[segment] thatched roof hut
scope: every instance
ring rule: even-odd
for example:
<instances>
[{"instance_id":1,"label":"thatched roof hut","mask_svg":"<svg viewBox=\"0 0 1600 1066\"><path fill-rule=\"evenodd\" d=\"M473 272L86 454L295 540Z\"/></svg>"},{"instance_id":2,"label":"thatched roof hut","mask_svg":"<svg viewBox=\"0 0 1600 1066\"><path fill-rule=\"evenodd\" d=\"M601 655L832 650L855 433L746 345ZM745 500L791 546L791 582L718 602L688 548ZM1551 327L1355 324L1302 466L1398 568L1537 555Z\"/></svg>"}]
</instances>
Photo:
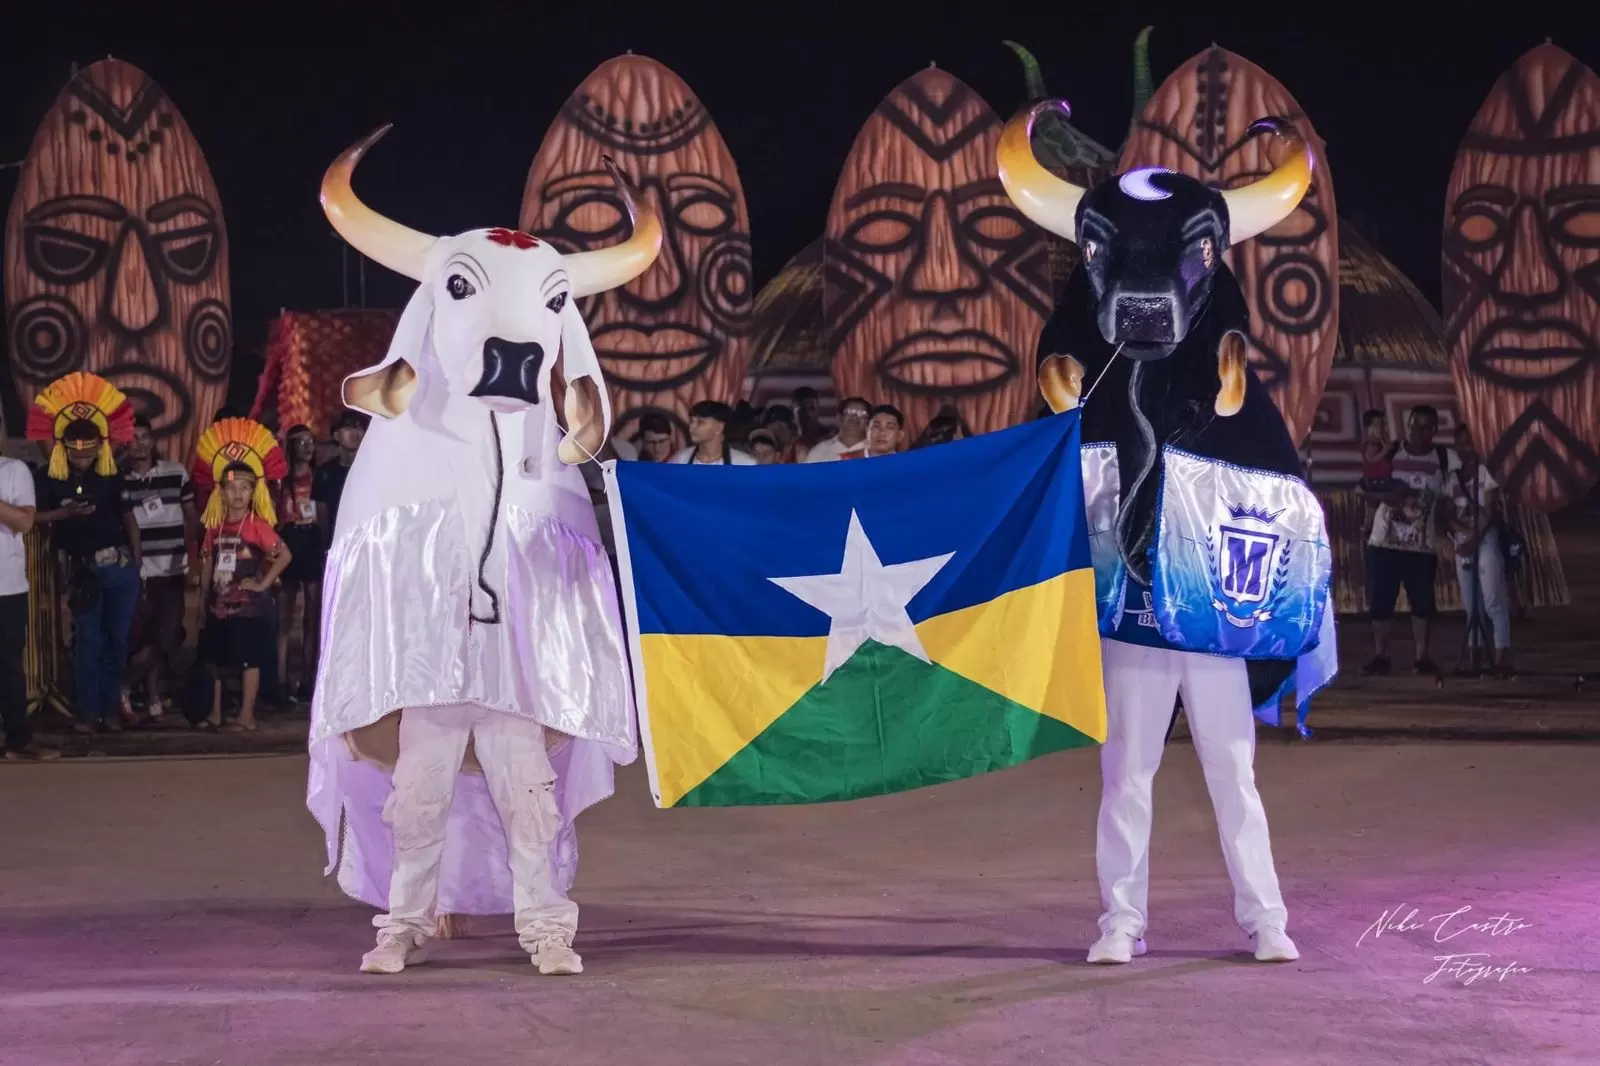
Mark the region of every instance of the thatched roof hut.
<instances>
[{"instance_id":1,"label":"thatched roof hut","mask_svg":"<svg viewBox=\"0 0 1600 1066\"><path fill-rule=\"evenodd\" d=\"M1340 318L1334 366L1357 368L1387 368L1410 367L1449 375L1449 357L1442 340L1442 324L1438 314L1406 276L1348 222L1340 220Z\"/></svg>"},{"instance_id":2,"label":"thatched roof hut","mask_svg":"<svg viewBox=\"0 0 1600 1066\"><path fill-rule=\"evenodd\" d=\"M818 390L822 417L831 419L836 402L828 355L824 343L823 288L824 260L824 238L818 237L788 261L775 277L762 288L756 297L751 317L752 342L749 370L751 402L758 407L774 402L786 402L793 389L804 385Z\"/></svg>"}]
</instances>

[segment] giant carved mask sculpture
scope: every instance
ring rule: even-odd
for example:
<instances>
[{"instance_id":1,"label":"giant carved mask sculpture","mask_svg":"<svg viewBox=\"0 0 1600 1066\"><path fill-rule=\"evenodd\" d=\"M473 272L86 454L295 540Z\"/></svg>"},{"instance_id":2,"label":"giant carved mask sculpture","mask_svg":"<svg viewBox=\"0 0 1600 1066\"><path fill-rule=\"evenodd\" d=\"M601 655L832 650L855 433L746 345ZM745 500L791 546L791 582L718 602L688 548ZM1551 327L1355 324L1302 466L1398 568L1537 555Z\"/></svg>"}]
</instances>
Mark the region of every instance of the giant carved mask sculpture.
<instances>
[{"instance_id":1,"label":"giant carved mask sculpture","mask_svg":"<svg viewBox=\"0 0 1600 1066\"><path fill-rule=\"evenodd\" d=\"M1231 248L1225 256L1244 293L1251 315L1246 339L1251 367L1273 396L1295 441L1302 441L1309 430L1328 376L1337 343L1338 279L1337 219L1331 178L1326 166L1319 166L1309 189L1293 213L1246 246ZM1323 143L1287 90L1264 70L1215 45L1178 68L1147 103L1124 148L1120 165L1124 171L1149 166L1170 167L1216 189L1237 189L1267 176L1281 161L1285 144L1280 138L1250 136L1250 128L1258 119L1277 117L1290 121L1320 160Z\"/></svg>"},{"instance_id":2,"label":"giant carved mask sculpture","mask_svg":"<svg viewBox=\"0 0 1600 1066\"><path fill-rule=\"evenodd\" d=\"M754 299L748 210L734 161L708 113L678 76L654 60L629 54L604 63L579 86L549 130L530 168L520 218L521 227L567 252L591 250L609 244L628 231L628 214L601 159L613 157L661 221L664 245L656 267L628 285L586 301L584 315L617 407L620 431L646 411L663 412L686 433L688 409L703 399L732 402L741 394L748 358L747 324Z\"/></svg>"},{"instance_id":3,"label":"giant carved mask sculpture","mask_svg":"<svg viewBox=\"0 0 1600 1066\"><path fill-rule=\"evenodd\" d=\"M1477 114L1460 149L1449 184L1443 242L1443 288L1446 338L1455 382L1476 441L1495 474L1522 503L1551 512L1580 497L1600 478L1600 255L1600 81L1590 69L1548 42L1524 55L1503 76Z\"/></svg>"},{"instance_id":4,"label":"giant carved mask sculpture","mask_svg":"<svg viewBox=\"0 0 1600 1066\"><path fill-rule=\"evenodd\" d=\"M932 67L901 84L879 106L858 135L836 188L826 227L824 313L833 377L840 394L899 405L913 434L921 430L944 403L954 402L976 433L1007 427L1030 418L1037 405L1032 353L1051 306L1050 264L1045 235L1027 223L1007 199L994 164L1001 123L987 104L960 80Z\"/></svg>"},{"instance_id":5,"label":"giant carved mask sculpture","mask_svg":"<svg viewBox=\"0 0 1600 1066\"><path fill-rule=\"evenodd\" d=\"M71 371L88 370L113 382L150 421L168 457L186 457L225 394L232 349L227 240L217 193L203 156L189 128L158 85L130 64L108 58L79 72L55 102L36 135L11 206L6 229L5 302L13 373L25 404L45 384Z\"/></svg>"}]
</instances>

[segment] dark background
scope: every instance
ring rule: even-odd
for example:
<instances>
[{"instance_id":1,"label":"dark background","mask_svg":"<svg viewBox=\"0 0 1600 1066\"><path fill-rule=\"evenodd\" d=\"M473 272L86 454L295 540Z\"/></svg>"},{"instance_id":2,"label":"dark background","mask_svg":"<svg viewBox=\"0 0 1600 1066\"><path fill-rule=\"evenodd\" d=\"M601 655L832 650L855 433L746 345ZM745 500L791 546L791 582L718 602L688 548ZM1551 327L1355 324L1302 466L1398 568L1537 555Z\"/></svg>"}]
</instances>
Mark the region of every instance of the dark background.
<instances>
[{"instance_id":1,"label":"dark background","mask_svg":"<svg viewBox=\"0 0 1600 1066\"><path fill-rule=\"evenodd\" d=\"M231 243L236 355L232 403L252 397L267 323L280 310L342 306L341 247L321 215L316 192L323 168L349 143L384 121L396 128L362 167L357 190L371 205L413 227L439 233L515 223L528 166L560 104L597 64L628 49L655 58L676 71L707 106L737 161L750 209L757 285L821 231L839 170L860 127L886 92L933 60L968 83L1005 118L1024 101L1022 68L1000 41L1016 39L1040 58L1049 91L1072 101L1075 124L1111 149L1121 145L1131 116L1132 42L1142 25L1154 25L1150 58L1155 83L1213 41L1262 66L1287 86L1325 139L1341 216L1354 219L1436 304L1443 197L1458 141L1497 78L1521 53L1549 37L1592 66L1600 64L1600 9L1591 3L1508 0L1496 5L1438 4L1442 14L1330 3L1181 5L1169 3L801 4L584 3L299 5L251 3L248 11L224 12L222 4L74 4L13 1L0 15L0 165L21 159L72 68L112 55L138 65L163 86L196 133L220 191ZM369 263L366 305L401 306L412 284ZM0 203L10 203L17 171L0 171ZM359 302L355 254L348 273L352 305Z\"/></svg>"}]
</instances>

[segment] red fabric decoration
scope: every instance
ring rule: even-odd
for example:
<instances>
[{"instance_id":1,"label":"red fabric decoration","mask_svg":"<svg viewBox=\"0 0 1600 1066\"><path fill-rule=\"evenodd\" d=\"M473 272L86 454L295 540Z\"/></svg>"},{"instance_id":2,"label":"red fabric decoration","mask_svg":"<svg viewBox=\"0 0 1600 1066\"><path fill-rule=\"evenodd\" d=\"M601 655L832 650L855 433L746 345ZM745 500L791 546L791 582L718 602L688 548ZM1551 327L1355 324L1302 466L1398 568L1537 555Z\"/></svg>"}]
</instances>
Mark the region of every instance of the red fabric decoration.
<instances>
[{"instance_id":1,"label":"red fabric decoration","mask_svg":"<svg viewBox=\"0 0 1600 1066\"><path fill-rule=\"evenodd\" d=\"M285 312L271 324L266 349L266 365L251 412L252 417L259 418L275 394L279 427L284 431L297 424L304 424L320 439L328 437L331 421L345 408L340 394L343 380L352 373L378 364L385 356L400 316L399 310L338 310L315 312Z\"/></svg>"}]
</instances>

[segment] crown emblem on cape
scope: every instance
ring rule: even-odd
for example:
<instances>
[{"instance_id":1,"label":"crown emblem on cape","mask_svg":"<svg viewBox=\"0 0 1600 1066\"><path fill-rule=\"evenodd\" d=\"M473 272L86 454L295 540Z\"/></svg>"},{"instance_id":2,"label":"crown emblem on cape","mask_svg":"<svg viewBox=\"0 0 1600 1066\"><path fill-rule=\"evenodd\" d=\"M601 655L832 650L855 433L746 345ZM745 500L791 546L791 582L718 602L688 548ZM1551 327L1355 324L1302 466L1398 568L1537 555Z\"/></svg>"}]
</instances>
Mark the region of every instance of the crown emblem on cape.
<instances>
[{"instance_id":1,"label":"crown emblem on cape","mask_svg":"<svg viewBox=\"0 0 1600 1066\"><path fill-rule=\"evenodd\" d=\"M1236 520L1243 519L1252 519L1268 525L1274 524L1278 518L1284 513L1284 509L1269 511L1264 507L1245 504L1228 504L1227 508L1231 517Z\"/></svg>"}]
</instances>

